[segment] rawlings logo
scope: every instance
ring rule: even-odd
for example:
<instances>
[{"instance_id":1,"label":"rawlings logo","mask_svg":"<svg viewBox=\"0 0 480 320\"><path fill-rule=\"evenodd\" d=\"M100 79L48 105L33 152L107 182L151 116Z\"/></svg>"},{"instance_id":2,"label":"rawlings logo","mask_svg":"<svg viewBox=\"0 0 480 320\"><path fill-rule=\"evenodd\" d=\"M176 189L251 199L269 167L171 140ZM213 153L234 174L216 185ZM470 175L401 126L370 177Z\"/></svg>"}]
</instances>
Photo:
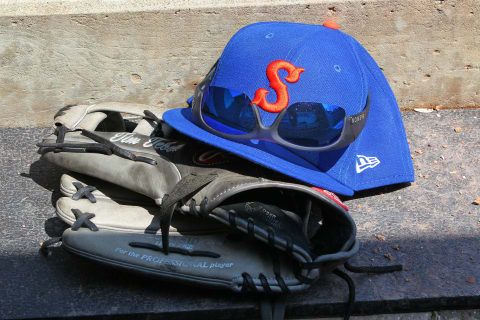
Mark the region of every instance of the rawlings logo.
<instances>
[{"instance_id":1,"label":"rawlings logo","mask_svg":"<svg viewBox=\"0 0 480 320\"><path fill-rule=\"evenodd\" d=\"M287 71L288 74L285 80L290 83L294 83L298 81L301 73L306 70L303 68L298 68L289 62L282 60L278 60L271 62L267 67L266 74L269 81L269 86L276 92L277 100L275 103L270 103L265 99L269 91L263 88L258 89L255 93L254 98L251 103L260 106L264 111L275 113L279 113L288 106L289 100L287 85L282 82L277 72L282 69Z\"/></svg>"},{"instance_id":2,"label":"rawlings logo","mask_svg":"<svg viewBox=\"0 0 480 320\"><path fill-rule=\"evenodd\" d=\"M182 148L184 144L177 145L177 141L174 141L159 137L150 138L142 144L143 147L148 148L153 147L156 151L174 152ZM127 144L136 145L142 141L141 137L137 136L133 133L123 132L119 132L121 133L117 133L112 137L110 139L111 142L119 142Z\"/></svg>"},{"instance_id":3,"label":"rawlings logo","mask_svg":"<svg viewBox=\"0 0 480 320\"><path fill-rule=\"evenodd\" d=\"M276 215L272 213L266 208L254 202L246 202L244 206L245 210L250 213L252 213L256 212L263 215L263 217L267 223L269 225L273 226L277 226L279 222Z\"/></svg>"},{"instance_id":4,"label":"rawlings logo","mask_svg":"<svg viewBox=\"0 0 480 320\"><path fill-rule=\"evenodd\" d=\"M348 208L340 199L336 194L328 190L316 187L312 187L314 190L324 195L329 198L335 202L347 211L349 210Z\"/></svg>"},{"instance_id":5,"label":"rawlings logo","mask_svg":"<svg viewBox=\"0 0 480 320\"><path fill-rule=\"evenodd\" d=\"M202 166L210 166L228 163L229 159L225 153L221 151L215 150L211 150L207 151L201 152L194 155L193 160L195 164Z\"/></svg>"}]
</instances>

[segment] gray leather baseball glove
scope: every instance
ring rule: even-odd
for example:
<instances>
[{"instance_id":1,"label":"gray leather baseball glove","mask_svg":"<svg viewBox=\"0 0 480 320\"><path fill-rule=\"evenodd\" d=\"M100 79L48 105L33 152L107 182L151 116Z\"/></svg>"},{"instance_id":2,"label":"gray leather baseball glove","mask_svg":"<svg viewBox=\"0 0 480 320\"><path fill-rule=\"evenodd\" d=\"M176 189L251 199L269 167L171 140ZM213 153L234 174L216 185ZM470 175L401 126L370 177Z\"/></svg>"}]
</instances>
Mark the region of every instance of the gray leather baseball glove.
<instances>
[{"instance_id":1,"label":"gray leather baseball glove","mask_svg":"<svg viewBox=\"0 0 480 320\"><path fill-rule=\"evenodd\" d=\"M148 106L112 103L89 106L70 106L61 109L55 117L55 132L38 144L40 152L44 158L66 169L100 179L92 181L64 176L61 183L61 190L67 197L60 199L57 204L58 217L73 226L63 234L63 245L67 250L91 259L168 279L176 279L204 286L228 287L236 291L250 291L270 294L294 292L305 289L326 272L333 271L353 285L347 275L335 268L343 264L358 251L355 225L345 206L331 193L296 183L285 177L181 135L163 123L158 115L147 110ZM261 313L265 317L283 317L283 308L272 307L269 312L264 306ZM353 271L388 272L392 269L351 269ZM187 243L199 243L193 247Z\"/></svg>"},{"instance_id":2,"label":"gray leather baseball glove","mask_svg":"<svg viewBox=\"0 0 480 320\"><path fill-rule=\"evenodd\" d=\"M61 242L65 249L85 257L105 263L168 279L174 279L193 284L227 288L236 291L249 290L281 293L282 289L288 291L300 291L308 286L296 278L295 264L286 252L270 255L271 250L267 244L263 245L248 235L215 220L178 214L173 217L169 232L170 243L168 255L163 251L162 238L157 232L159 224L155 214L159 209L153 201L145 201L144 197L136 193L113 186L99 180L75 174L70 175L64 174L61 179L61 192L66 195L57 201L57 216L72 227L64 232ZM298 217L292 217L292 223L300 225Z\"/></svg>"}]
</instances>

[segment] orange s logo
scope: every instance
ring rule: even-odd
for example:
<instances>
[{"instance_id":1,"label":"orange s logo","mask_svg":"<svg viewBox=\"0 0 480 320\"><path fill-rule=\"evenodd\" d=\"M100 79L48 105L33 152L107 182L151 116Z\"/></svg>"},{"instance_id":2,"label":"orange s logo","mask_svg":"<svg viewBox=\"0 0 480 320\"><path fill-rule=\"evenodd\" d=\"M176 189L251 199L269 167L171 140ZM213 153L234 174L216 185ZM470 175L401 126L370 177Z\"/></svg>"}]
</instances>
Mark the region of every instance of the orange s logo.
<instances>
[{"instance_id":1,"label":"orange s logo","mask_svg":"<svg viewBox=\"0 0 480 320\"><path fill-rule=\"evenodd\" d=\"M286 61L282 60L276 60L269 64L266 70L267 77L270 82L269 86L276 91L277 101L274 103L270 103L266 100L266 96L269 91L263 88L258 89L255 93L254 98L251 103L260 106L264 111L275 113L279 113L288 106L289 100L287 85L282 82L278 74L279 69L283 69L287 71L289 75L284 79L290 83L294 83L298 81L301 73L306 70L303 68L298 68Z\"/></svg>"}]
</instances>

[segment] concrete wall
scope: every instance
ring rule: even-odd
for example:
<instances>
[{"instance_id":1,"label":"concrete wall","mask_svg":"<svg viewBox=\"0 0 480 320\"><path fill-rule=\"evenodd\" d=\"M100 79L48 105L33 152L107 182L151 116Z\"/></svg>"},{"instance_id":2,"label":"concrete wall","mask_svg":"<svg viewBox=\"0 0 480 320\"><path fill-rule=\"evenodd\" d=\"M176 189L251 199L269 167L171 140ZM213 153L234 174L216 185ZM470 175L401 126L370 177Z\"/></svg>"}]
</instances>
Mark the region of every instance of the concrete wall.
<instances>
[{"instance_id":1,"label":"concrete wall","mask_svg":"<svg viewBox=\"0 0 480 320\"><path fill-rule=\"evenodd\" d=\"M179 107L221 52L231 35L242 26L256 21L279 20L320 24L326 20L336 21L344 31L356 37L369 51L383 69L402 108L439 105L453 107L480 106L480 0L422 0L280 1L276 0L216 1L211 0L171 1L59 1L0 1L0 126L50 126L53 114L62 105L73 103L92 103L111 100L138 102L159 106Z\"/></svg>"}]
</instances>

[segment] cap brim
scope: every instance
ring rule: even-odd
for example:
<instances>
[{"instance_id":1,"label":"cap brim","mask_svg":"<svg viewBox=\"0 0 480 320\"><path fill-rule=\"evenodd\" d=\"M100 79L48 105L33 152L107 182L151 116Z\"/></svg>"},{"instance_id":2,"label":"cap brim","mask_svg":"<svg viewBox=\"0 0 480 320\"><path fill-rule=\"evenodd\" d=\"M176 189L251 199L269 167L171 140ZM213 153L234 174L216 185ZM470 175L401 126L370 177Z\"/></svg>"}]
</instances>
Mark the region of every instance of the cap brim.
<instances>
[{"instance_id":1,"label":"cap brim","mask_svg":"<svg viewBox=\"0 0 480 320\"><path fill-rule=\"evenodd\" d=\"M230 152L263 166L279 172L312 185L327 189L331 191L345 195L353 195L354 191L323 172L304 159L275 144L261 141L257 142L265 149L266 147L272 151L276 148L281 148L277 153L282 154L282 157L273 154L258 148L253 142L247 142L248 144L228 140L207 132L193 123L192 113L190 108L179 108L166 111L163 115L163 120L177 130L193 138L219 148Z\"/></svg>"}]
</instances>

